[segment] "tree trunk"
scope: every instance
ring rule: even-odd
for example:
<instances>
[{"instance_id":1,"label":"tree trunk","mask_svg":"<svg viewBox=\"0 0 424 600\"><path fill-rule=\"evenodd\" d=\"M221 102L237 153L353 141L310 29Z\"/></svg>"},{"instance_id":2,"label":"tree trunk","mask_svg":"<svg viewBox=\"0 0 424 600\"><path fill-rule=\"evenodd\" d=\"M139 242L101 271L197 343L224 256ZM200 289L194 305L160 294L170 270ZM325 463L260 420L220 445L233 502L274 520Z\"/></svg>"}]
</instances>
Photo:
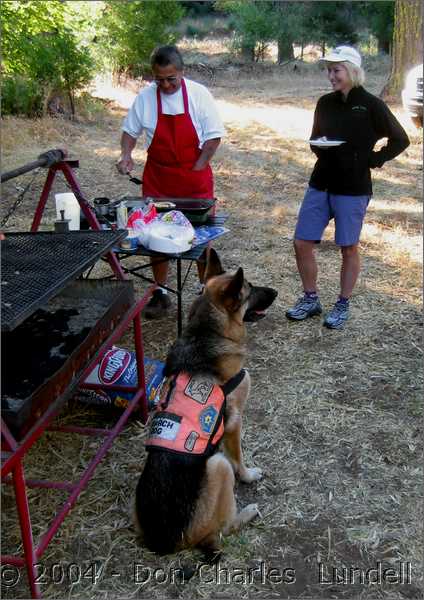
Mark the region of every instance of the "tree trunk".
<instances>
[{"instance_id":1,"label":"tree trunk","mask_svg":"<svg viewBox=\"0 0 424 600\"><path fill-rule=\"evenodd\" d=\"M378 48L378 52L381 53L390 54L390 52L391 44L389 39L384 39L378 38L377 41Z\"/></svg>"},{"instance_id":2,"label":"tree trunk","mask_svg":"<svg viewBox=\"0 0 424 600\"><path fill-rule=\"evenodd\" d=\"M294 59L294 53L293 44L291 39L287 37L277 40L278 50L278 55L277 59L278 65L285 61Z\"/></svg>"},{"instance_id":3,"label":"tree trunk","mask_svg":"<svg viewBox=\"0 0 424 600\"><path fill-rule=\"evenodd\" d=\"M250 45L243 45L241 49L241 56L245 59L251 62L255 62L255 47Z\"/></svg>"},{"instance_id":4,"label":"tree trunk","mask_svg":"<svg viewBox=\"0 0 424 600\"><path fill-rule=\"evenodd\" d=\"M392 49L392 67L389 79L381 93L382 98L399 97L407 73L410 68L422 62L423 41L422 38L422 27L423 7L422 0L396 0L395 9L393 42Z\"/></svg>"},{"instance_id":5,"label":"tree trunk","mask_svg":"<svg viewBox=\"0 0 424 600\"><path fill-rule=\"evenodd\" d=\"M75 116L75 107L73 95L72 91L69 88L68 93L68 97L70 102L71 114L71 120L74 120Z\"/></svg>"}]
</instances>

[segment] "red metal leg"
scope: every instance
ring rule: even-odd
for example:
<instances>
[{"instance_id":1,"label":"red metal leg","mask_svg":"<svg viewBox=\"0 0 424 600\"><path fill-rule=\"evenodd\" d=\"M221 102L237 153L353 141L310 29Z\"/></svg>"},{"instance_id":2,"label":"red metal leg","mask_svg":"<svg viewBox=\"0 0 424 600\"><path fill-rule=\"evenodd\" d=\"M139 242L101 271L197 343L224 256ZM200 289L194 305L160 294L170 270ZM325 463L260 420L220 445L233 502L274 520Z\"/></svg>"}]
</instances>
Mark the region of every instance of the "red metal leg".
<instances>
[{"instance_id":1,"label":"red metal leg","mask_svg":"<svg viewBox=\"0 0 424 600\"><path fill-rule=\"evenodd\" d=\"M144 359L144 355L142 335L140 313L138 312L133 321L134 331L134 341L137 365L137 369L138 385L139 389L146 390L145 380ZM147 422L148 414L148 399L144 393L144 397L140 395L140 410L143 424Z\"/></svg>"},{"instance_id":2,"label":"red metal leg","mask_svg":"<svg viewBox=\"0 0 424 600\"><path fill-rule=\"evenodd\" d=\"M38 230L41 220L48 198L56 173L56 168L50 168L45 182L43 188L36 210L34 216L30 231L35 232Z\"/></svg>"},{"instance_id":3,"label":"red metal leg","mask_svg":"<svg viewBox=\"0 0 424 600\"><path fill-rule=\"evenodd\" d=\"M38 556L42 555L64 519L75 503L80 493L86 486L93 474L97 466L106 454L109 449L112 445L114 440L123 428L134 408L143 398L146 403L145 390L140 389L135 395L115 425L110 431L109 435L103 444L102 444L89 464L80 480L75 485L74 489L61 509L51 523L47 531L42 537L38 546L37 551Z\"/></svg>"},{"instance_id":4,"label":"red metal leg","mask_svg":"<svg viewBox=\"0 0 424 600\"><path fill-rule=\"evenodd\" d=\"M48 173L34 216L33 222L31 226L31 231L35 232L38 230L41 220L56 173L59 169L63 173L72 190L76 195L84 215L87 219L90 226L93 230L100 230L101 228L95 214L91 209L89 204L84 197L71 167L65 162L60 162L50 167ZM111 268L116 276L123 280L128 279L119 261L113 252L109 252L106 256Z\"/></svg>"},{"instance_id":5,"label":"red metal leg","mask_svg":"<svg viewBox=\"0 0 424 600\"><path fill-rule=\"evenodd\" d=\"M71 188L76 195L82 210L90 226L94 230L100 230L101 228L99 223L88 202L86 201L72 170L70 166L65 162L57 164L57 168L62 171ZM117 277L123 280L129 279L124 272L120 263L116 256L113 252L109 252L106 256L111 268Z\"/></svg>"},{"instance_id":6,"label":"red metal leg","mask_svg":"<svg viewBox=\"0 0 424 600\"><path fill-rule=\"evenodd\" d=\"M32 598L41 598L39 587L36 582L37 572L35 565L36 561L29 510L25 484L25 478L21 461L19 461L13 470L13 478L18 516L19 516L20 526L24 551L25 560Z\"/></svg>"}]
</instances>

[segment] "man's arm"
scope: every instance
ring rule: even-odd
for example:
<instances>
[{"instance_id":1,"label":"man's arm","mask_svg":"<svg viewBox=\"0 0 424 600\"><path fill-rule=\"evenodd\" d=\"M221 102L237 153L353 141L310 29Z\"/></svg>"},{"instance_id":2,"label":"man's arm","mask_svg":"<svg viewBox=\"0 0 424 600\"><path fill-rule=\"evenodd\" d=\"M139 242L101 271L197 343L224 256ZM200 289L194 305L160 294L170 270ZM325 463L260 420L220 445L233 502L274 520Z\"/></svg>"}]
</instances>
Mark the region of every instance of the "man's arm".
<instances>
[{"instance_id":1,"label":"man's arm","mask_svg":"<svg viewBox=\"0 0 424 600\"><path fill-rule=\"evenodd\" d=\"M116 165L118 170L121 174L126 174L132 171L134 167L134 163L131 156L133 150L136 145L137 139L132 137L128 133L124 131L121 137L121 155L119 160Z\"/></svg>"},{"instance_id":2,"label":"man's arm","mask_svg":"<svg viewBox=\"0 0 424 600\"><path fill-rule=\"evenodd\" d=\"M201 153L192 170L197 171L204 169L209 163L216 151L220 143L221 138L216 138L205 141L203 145Z\"/></svg>"}]
</instances>

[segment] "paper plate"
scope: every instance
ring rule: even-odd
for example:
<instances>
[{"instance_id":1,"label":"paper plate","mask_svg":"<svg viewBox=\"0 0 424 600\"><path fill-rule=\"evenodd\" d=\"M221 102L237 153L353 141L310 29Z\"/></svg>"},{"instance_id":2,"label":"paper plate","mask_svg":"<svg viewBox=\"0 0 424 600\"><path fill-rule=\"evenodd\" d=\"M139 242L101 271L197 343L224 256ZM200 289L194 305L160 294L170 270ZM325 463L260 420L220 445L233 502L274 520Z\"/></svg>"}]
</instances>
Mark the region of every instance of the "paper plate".
<instances>
[{"instance_id":1,"label":"paper plate","mask_svg":"<svg viewBox=\"0 0 424 600\"><path fill-rule=\"evenodd\" d=\"M319 147L333 147L338 146L344 143L346 143L345 141L335 140L308 140L308 142L312 145Z\"/></svg>"}]
</instances>

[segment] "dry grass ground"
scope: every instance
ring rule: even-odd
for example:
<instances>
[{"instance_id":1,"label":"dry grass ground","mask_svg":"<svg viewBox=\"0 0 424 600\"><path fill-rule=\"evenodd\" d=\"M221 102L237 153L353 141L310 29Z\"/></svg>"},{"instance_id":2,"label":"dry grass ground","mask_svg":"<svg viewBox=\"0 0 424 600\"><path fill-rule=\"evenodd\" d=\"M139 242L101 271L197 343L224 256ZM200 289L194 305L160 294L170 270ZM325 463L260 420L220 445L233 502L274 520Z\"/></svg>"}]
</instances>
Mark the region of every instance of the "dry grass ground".
<instances>
[{"instance_id":1,"label":"dry grass ground","mask_svg":"<svg viewBox=\"0 0 424 600\"><path fill-rule=\"evenodd\" d=\"M328 89L324 76L308 64L295 74L289 67L220 67L192 74L209 84L225 119L228 133L215 159L216 192L222 210L228 211L230 232L215 244L229 270L242 265L253 283L275 286L280 294L265 320L249 326L249 367L253 383L243 438L248 463L263 467L266 476L253 486L236 485L239 506L257 501L262 516L240 533L223 539L224 555L218 571L208 567L183 584L171 569L193 564L201 558L195 551L159 558L137 545L130 514L132 496L143 462L145 428L134 419L120 436L42 558L44 598L242 598L303 597L389 599L422 597L421 551L422 459L421 411L422 403L421 295L422 283L421 219L422 209L422 148L420 135L407 124L412 144L404 154L374 173L375 195L371 203L361 245L363 270L352 300L352 315L345 332L326 331L318 319L296 325L285 320L284 312L300 292L291 242L296 216L314 159L307 144L314 103ZM3 171L33 159L40 151L67 145L71 155L80 158L78 178L88 197L118 197L135 189L115 172L120 121L125 111L114 103L106 103L105 110L74 124L50 119L34 122L8 118L3 121ZM94 441L49 433L34 448L24 463L32 478L73 479L86 462ZM45 175L43 171L3 185L2 215L30 181L26 196L4 229L27 230ZM351 583L327 580L334 567L375 568L380 563L383 569L411 564L412 583L361 584L358 573ZM326 309L334 302L338 289L339 254L329 229L318 251L321 296ZM175 336L175 314L161 323L143 323L147 355L162 359ZM56 491L31 491L29 497L35 537L40 535L63 495ZM11 490L3 490L3 552L20 546ZM378 92L385 77L387 65L370 64L369 90ZM5 598L27 598L26 577L23 572L19 583L3 592ZM74 408L64 418L98 422L99 415ZM193 301L195 279L190 273L183 306ZM50 228L55 217L52 200L43 227ZM285 569L295 569L295 581L290 584L281 578ZM140 147L135 154L140 169L145 155ZM323 563L326 581L319 581L319 563ZM64 182L57 180L55 191L64 191ZM395 113L403 119L400 107L393 106ZM134 565L138 565L138 581L134 576ZM69 563L80 565L69 572ZM94 564L98 579L93 583Z\"/></svg>"}]
</instances>

